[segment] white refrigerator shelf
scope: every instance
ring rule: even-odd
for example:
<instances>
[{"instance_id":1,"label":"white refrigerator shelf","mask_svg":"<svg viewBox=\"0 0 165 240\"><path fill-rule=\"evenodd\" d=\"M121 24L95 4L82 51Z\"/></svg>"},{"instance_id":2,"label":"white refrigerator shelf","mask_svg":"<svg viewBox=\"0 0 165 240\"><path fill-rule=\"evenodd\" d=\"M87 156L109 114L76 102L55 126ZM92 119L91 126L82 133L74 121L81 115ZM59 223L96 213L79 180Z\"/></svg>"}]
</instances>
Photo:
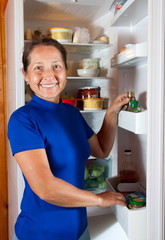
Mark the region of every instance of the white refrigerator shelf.
<instances>
[{"instance_id":1,"label":"white refrigerator shelf","mask_svg":"<svg viewBox=\"0 0 165 240\"><path fill-rule=\"evenodd\" d=\"M137 66L139 64L143 63L147 61L147 42L142 43L136 44L135 44L131 47L120 53L116 56L111 59L111 67L114 68L125 68Z\"/></svg>"},{"instance_id":2,"label":"white refrigerator shelf","mask_svg":"<svg viewBox=\"0 0 165 240\"><path fill-rule=\"evenodd\" d=\"M70 53L87 53L87 54L97 51L99 51L106 48L114 46L111 44L107 44L105 43L101 44L85 43L87 44L83 43L63 43L63 45L69 54Z\"/></svg>"},{"instance_id":3,"label":"white refrigerator shelf","mask_svg":"<svg viewBox=\"0 0 165 240\"><path fill-rule=\"evenodd\" d=\"M93 52L102 50L106 48L112 47L114 45L105 43L100 44L90 43L62 43L63 47L64 46L68 53L84 53L88 54L93 53ZM27 43L31 41L32 40L24 40L24 43Z\"/></svg>"},{"instance_id":4,"label":"white refrigerator shelf","mask_svg":"<svg viewBox=\"0 0 165 240\"><path fill-rule=\"evenodd\" d=\"M145 111L137 113L126 111L121 110L118 116L118 126L122 128L135 133L136 134L147 134L147 111Z\"/></svg>"},{"instance_id":5,"label":"white refrigerator shelf","mask_svg":"<svg viewBox=\"0 0 165 240\"><path fill-rule=\"evenodd\" d=\"M134 240L146 240L147 238L147 218L146 213L147 215L146 207L141 208L137 209L129 209L120 205L115 205L111 207L112 211L116 217L118 221L127 235L129 239ZM108 178L106 180L106 184L107 190L115 192L117 192L117 187L120 182L120 177L118 176L110 178ZM139 184L136 189L133 190L136 191L143 193L144 195L145 193L145 189Z\"/></svg>"},{"instance_id":6,"label":"white refrigerator shelf","mask_svg":"<svg viewBox=\"0 0 165 240\"><path fill-rule=\"evenodd\" d=\"M67 80L86 80L90 79L88 80L93 79L98 79L103 80L101 79L106 80L107 79L108 80L112 80L112 77L105 77L101 76L100 78L100 76L96 77L84 77L74 76L71 76L67 77Z\"/></svg>"}]
</instances>

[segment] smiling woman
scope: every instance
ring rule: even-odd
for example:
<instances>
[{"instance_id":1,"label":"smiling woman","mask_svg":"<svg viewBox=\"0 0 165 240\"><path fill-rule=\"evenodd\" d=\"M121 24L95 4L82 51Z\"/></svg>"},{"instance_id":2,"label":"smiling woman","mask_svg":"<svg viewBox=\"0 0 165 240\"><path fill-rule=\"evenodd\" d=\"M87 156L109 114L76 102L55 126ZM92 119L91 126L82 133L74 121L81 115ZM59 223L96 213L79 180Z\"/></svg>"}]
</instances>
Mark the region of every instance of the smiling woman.
<instances>
[{"instance_id":1,"label":"smiling woman","mask_svg":"<svg viewBox=\"0 0 165 240\"><path fill-rule=\"evenodd\" d=\"M0 204L0 238L6 240L8 239L8 210L7 205L8 207L7 196L7 168L6 147L6 140L7 142L5 131L6 133L6 125L5 121L6 117L5 112L6 106L6 102L5 97L6 99L5 76L5 42L4 21L4 15L5 7L7 3L7 0L1 0L0 3L0 53L1 51L0 58L0 114L1 118L0 127L0 147L1 145L0 152L0 170L1 168L0 175L0 187L1 191Z\"/></svg>"},{"instance_id":2,"label":"smiling woman","mask_svg":"<svg viewBox=\"0 0 165 240\"><path fill-rule=\"evenodd\" d=\"M17 219L15 226L15 233L19 240L38 240L65 239L80 240L88 231L87 214L86 207L97 206L104 208L115 204L119 204L125 206L125 198L120 194L107 191L99 194L94 194L85 190L84 181L85 164L90 155L97 158L104 158L108 156L113 145L117 120L117 115L123 105L125 105L129 100L126 93L120 94L113 102L107 111L100 131L96 135L92 130L76 107L63 103L60 99L60 94L64 89L66 85L66 74L67 70L66 59L66 50L60 43L55 40L46 38L41 40L30 42L25 48L23 56L23 69L24 79L34 94L32 100L25 105L14 111L10 117L8 125L8 135L10 142L12 152L23 173L25 182L25 189L21 206L21 211ZM90 239L89 233L86 240ZM69 220L72 215L72 221Z\"/></svg>"}]
</instances>

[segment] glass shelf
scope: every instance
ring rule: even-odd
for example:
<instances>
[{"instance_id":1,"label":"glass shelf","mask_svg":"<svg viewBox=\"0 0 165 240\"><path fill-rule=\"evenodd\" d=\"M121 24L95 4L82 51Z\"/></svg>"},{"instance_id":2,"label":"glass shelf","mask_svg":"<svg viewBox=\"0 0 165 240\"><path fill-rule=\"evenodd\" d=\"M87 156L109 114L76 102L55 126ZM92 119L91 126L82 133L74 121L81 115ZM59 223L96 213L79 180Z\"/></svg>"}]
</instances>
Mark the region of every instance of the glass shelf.
<instances>
[{"instance_id":1,"label":"glass shelf","mask_svg":"<svg viewBox=\"0 0 165 240\"><path fill-rule=\"evenodd\" d=\"M69 54L70 53L89 53L89 54L93 52L102 50L106 48L114 46L111 44L96 44L90 43L86 44L82 43L64 43L63 45Z\"/></svg>"},{"instance_id":2,"label":"glass shelf","mask_svg":"<svg viewBox=\"0 0 165 240\"><path fill-rule=\"evenodd\" d=\"M87 43L88 44L84 43L62 43L63 47L64 46L68 53L89 53L89 54L93 52L102 50L106 48L112 47L114 45L110 44L106 44L106 43L101 44ZM24 43L30 42L32 40L24 40Z\"/></svg>"},{"instance_id":3,"label":"glass shelf","mask_svg":"<svg viewBox=\"0 0 165 240\"><path fill-rule=\"evenodd\" d=\"M109 77L83 77L75 76L71 76L66 78L69 80L83 80L96 79L105 79L110 80L113 78Z\"/></svg>"},{"instance_id":4,"label":"glass shelf","mask_svg":"<svg viewBox=\"0 0 165 240\"><path fill-rule=\"evenodd\" d=\"M106 112L107 109L103 109L99 110L80 110L81 113L102 113Z\"/></svg>"}]
</instances>

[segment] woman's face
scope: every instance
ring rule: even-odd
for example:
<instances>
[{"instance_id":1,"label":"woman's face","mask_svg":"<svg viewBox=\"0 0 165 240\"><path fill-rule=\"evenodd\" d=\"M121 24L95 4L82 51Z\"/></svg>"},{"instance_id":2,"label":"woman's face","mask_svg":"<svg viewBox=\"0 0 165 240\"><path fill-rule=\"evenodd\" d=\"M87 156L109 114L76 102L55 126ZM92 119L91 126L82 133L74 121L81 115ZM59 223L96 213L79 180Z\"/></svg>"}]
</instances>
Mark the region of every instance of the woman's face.
<instances>
[{"instance_id":1,"label":"woman's face","mask_svg":"<svg viewBox=\"0 0 165 240\"><path fill-rule=\"evenodd\" d=\"M35 47L32 51L30 55L30 63L26 74L23 70L24 77L26 82L28 82L31 89L35 94L37 96L45 100L50 102L59 103L60 93L62 92L66 85L66 68L59 50L52 46L44 46L40 45Z\"/></svg>"}]
</instances>

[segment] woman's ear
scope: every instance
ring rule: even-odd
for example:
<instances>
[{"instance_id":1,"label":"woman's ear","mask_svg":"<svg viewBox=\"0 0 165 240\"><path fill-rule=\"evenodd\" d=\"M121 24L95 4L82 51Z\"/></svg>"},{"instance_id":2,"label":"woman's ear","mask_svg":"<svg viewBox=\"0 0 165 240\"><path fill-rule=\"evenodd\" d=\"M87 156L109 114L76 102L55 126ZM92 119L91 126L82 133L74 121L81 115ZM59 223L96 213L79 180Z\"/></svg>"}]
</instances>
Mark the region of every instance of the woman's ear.
<instances>
[{"instance_id":1,"label":"woman's ear","mask_svg":"<svg viewBox=\"0 0 165 240\"><path fill-rule=\"evenodd\" d=\"M27 85L28 83L28 78L26 72L25 73L24 68L22 68L22 72L24 77L24 79L26 83Z\"/></svg>"}]
</instances>

